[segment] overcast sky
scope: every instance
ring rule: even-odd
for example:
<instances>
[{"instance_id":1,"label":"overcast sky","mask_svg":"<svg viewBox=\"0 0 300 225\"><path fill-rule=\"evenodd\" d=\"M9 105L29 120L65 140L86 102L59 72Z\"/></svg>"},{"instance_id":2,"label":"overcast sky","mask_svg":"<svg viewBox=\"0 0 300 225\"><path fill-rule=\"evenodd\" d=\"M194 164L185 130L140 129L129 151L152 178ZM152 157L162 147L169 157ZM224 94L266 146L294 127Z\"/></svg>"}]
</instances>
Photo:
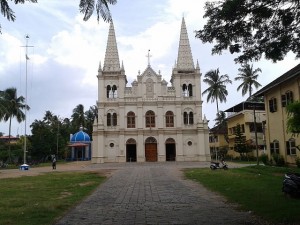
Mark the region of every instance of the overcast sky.
<instances>
[{"instance_id":1,"label":"overcast sky","mask_svg":"<svg viewBox=\"0 0 300 225\"><path fill-rule=\"evenodd\" d=\"M83 15L79 13L79 0L40 0L38 4L29 3L18 5L14 5L9 1L17 17L16 22L9 22L1 15L2 34L0 36L0 90L15 86L18 91L18 96L25 95L26 84L25 51L26 40L24 36L29 35L28 45L33 47L28 48L27 91L27 103L31 108L27 115L27 135L30 131L29 125L36 119L41 120L47 110L63 118L70 117L74 108L79 104L83 104L86 110L97 102L97 74L99 62L103 64L109 25L101 20L98 24L95 14L87 23L82 20ZM234 83L228 86L228 93L227 102L219 105L220 110L225 110L246 99L248 95L244 97L236 91L238 84L234 79L238 72L239 65L234 63L232 54L225 52L220 56L211 55L211 45L202 43L199 39L195 39L195 30L202 28L205 22L203 18L204 12L204 1L186 0L119 0L117 4L110 7L113 18L120 59L124 64L129 86L136 77L139 70L144 71L147 66L147 57L148 49L151 49L151 67L157 72L161 70L162 77L169 82L173 66L177 57L181 20L184 15L188 31L194 62L198 60L203 79L205 73L212 69L219 69L221 74L228 74ZM275 64L269 61L264 60L254 63L254 68L262 68L258 81L264 86L299 63L291 53L284 60ZM216 115L216 103L206 103L206 96L203 96L203 110L212 128ZM12 127L12 135L24 135L24 122L19 124L14 121ZM0 122L0 131L8 135L8 123ZM206 89L206 85L202 83L201 92Z\"/></svg>"}]
</instances>

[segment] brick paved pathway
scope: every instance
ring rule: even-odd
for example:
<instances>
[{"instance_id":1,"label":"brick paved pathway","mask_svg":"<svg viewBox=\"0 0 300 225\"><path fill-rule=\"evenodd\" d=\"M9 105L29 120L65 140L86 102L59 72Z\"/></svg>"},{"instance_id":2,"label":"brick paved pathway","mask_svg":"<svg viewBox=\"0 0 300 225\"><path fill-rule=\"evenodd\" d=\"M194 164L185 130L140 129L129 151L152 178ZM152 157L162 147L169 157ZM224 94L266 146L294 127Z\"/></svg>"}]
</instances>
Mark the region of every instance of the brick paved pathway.
<instances>
[{"instance_id":1,"label":"brick paved pathway","mask_svg":"<svg viewBox=\"0 0 300 225\"><path fill-rule=\"evenodd\" d=\"M101 169L116 169L108 180L100 186L95 192L76 207L70 211L55 224L58 225L85 225L114 224L119 225L124 224L132 225L137 224L141 225L164 224L192 225L199 224L228 224L232 225L245 224L249 225L260 224L249 213L236 211L230 204L226 204L223 198L208 191L200 185L189 180L184 179L180 169L186 167L194 167L196 164L178 163L128 163L126 164L113 164L115 167L109 164L98 165L94 165L92 169L97 170L97 166Z\"/></svg>"}]
</instances>

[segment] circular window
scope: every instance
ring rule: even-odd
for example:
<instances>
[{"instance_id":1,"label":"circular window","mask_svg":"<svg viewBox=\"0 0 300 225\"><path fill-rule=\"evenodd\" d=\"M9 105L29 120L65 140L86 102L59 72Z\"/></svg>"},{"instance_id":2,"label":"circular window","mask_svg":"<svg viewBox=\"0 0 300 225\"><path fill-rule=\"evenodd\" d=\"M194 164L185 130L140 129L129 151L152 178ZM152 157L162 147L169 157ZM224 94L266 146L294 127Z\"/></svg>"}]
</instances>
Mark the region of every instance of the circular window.
<instances>
[{"instance_id":1,"label":"circular window","mask_svg":"<svg viewBox=\"0 0 300 225\"><path fill-rule=\"evenodd\" d=\"M110 143L109 147L110 146L112 149L114 147L114 143Z\"/></svg>"},{"instance_id":2,"label":"circular window","mask_svg":"<svg viewBox=\"0 0 300 225\"><path fill-rule=\"evenodd\" d=\"M192 145L192 142L190 141L189 140L187 144L190 146Z\"/></svg>"}]
</instances>

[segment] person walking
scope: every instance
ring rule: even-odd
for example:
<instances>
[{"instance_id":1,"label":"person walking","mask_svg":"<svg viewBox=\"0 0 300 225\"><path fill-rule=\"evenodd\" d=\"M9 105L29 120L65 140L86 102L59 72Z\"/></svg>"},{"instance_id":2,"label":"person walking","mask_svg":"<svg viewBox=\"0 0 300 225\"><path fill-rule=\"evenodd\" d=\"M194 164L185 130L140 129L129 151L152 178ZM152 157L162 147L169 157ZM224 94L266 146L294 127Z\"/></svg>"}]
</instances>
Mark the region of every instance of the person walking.
<instances>
[{"instance_id":1,"label":"person walking","mask_svg":"<svg viewBox=\"0 0 300 225\"><path fill-rule=\"evenodd\" d=\"M52 160L52 166L53 170L56 169L56 157L54 156Z\"/></svg>"}]
</instances>

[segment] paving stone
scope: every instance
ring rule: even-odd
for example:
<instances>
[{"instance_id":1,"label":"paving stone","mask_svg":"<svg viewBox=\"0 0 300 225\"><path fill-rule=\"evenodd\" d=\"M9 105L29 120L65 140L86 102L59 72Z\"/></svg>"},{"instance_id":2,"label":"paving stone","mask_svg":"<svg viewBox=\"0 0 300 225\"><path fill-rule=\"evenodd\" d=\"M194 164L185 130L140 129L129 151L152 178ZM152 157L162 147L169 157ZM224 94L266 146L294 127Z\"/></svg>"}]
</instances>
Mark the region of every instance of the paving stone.
<instances>
[{"instance_id":1,"label":"paving stone","mask_svg":"<svg viewBox=\"0 0 300 225\"><path fill-rule=\"evenodd\" d=\"M189 225L202 224L246 224L250 225L259 224L249 213L236 210L234 207L226 203L223 198L209 191L199 184L189 180L185 180L180 169L188 167L208 167L208 163L182 163L176 162L172 163L166 162L164 163L134 163L104 164L90 165L89 169L97 170L106 169L110 169L115 170L105 183L99 186L96 191L73 209L56 223L56 225L76 225L81 224L85 225L102 224L118 225L121 224L146 224L150 225L159 224Z\"/></svg>"}]
</instances>

